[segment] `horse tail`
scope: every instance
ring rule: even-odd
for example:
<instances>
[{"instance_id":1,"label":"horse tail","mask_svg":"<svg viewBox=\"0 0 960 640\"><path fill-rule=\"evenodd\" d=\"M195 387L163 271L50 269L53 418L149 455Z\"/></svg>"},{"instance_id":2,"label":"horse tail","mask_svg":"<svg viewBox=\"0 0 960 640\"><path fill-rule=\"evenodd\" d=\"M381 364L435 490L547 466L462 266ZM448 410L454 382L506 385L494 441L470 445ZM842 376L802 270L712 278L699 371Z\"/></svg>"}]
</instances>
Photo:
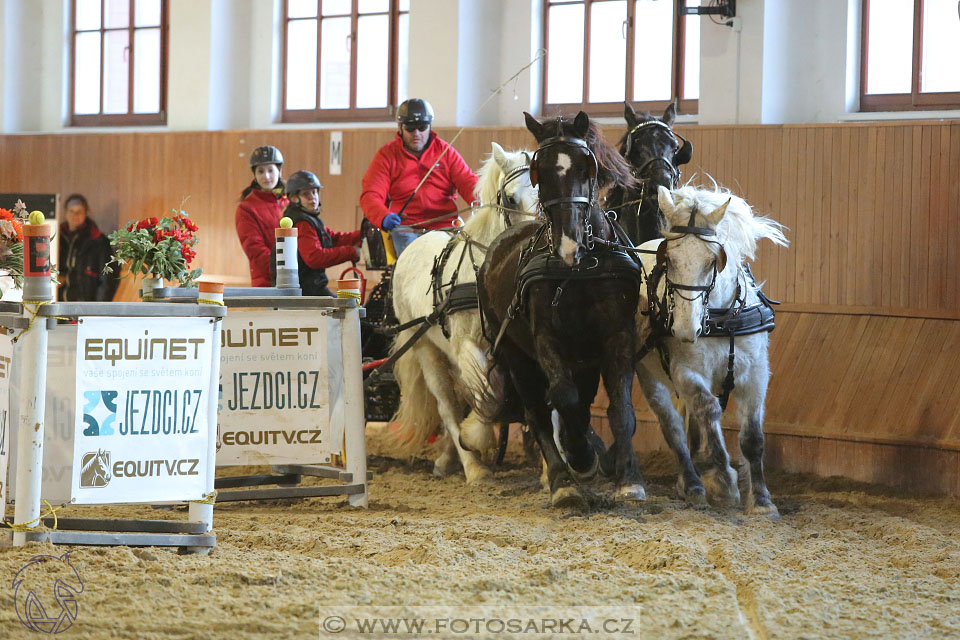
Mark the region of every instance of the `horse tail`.
<instances>
[{"instance_id":1,"label":"horse tail","mask_svg":"<svg viewBox=\"0 0 960 640\"><path fill-rule=\"evenodd\" d=\"M398 359L394 366L394 374L401 391L398 409L392 420L400 427L395 433L400 443L394 452L401 456L411 457L420 452L432 436L440 431L441 422L436 400L427 385L415 345L410 351ZM395 352L398 347L406 343L409 337L410 329L397 337L390 352Z\"/></svg>"}]
</instances>

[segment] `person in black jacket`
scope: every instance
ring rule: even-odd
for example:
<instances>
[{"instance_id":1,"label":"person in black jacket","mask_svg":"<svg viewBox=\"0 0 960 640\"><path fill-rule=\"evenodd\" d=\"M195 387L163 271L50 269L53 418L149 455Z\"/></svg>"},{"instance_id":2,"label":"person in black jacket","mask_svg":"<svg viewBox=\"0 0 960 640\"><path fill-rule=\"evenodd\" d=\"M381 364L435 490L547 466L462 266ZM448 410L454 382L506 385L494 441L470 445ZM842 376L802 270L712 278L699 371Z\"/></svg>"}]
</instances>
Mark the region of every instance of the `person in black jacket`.
<instances>
[{"instance_id":1,"label":"person in black jacket","mask_svg":"<svg viewBox=\"0 0 960 640\"><path fill-rule=\"evenodd\" d=\"M59 226L59 260L58 264L60 285L58 292L58 301L111 301L118 287L118 279L116 275L104 275L103 269L112 257L112 253L108 238L103 234L89 216L89 208L86 198L79 194L72 194L65 200L66 220Z\"/></svg>"},{"instance_id":2,"label":"person in black jacket","mask_svg":"<svg viewBox=\"0 0 960 640\"><path fill-rule=\"evenodd\" d=\"M302 296L333 296L328 287L328 278L324 269L345 262L356 262L360 258L357 249L361 241L360 230L349 232L335 232L326 227L320 217L320 204L319 190L323 187L314 173L301 170L292 174L286 184L286 190L290 203L286 208L283 215L291 219L294 227L298 229L298 265Z\"/></svg>"}]
</instances>

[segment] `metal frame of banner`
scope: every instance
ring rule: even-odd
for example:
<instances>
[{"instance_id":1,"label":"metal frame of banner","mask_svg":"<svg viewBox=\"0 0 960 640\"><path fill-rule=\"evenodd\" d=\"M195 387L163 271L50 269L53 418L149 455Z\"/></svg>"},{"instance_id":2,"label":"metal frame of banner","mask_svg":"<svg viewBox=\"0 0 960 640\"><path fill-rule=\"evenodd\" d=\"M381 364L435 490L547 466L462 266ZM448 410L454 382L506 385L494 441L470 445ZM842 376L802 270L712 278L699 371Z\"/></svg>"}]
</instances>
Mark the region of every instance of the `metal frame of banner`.
<instances>
[{"instance_id":1,"label":"metal frame of banner","mask_svg":"<svg viewBox=\"0 0 960 640\"><path fill-rule=\"evenodd\" d=\"M77 318L81 316L118 317L207 317L218 324L227 313L224 307L207 304L182 305L165 302L116 303L112 302L47 302L35 305L28 303L0 303L0 326L21 330L19 350L23 363L19 428L27 424L28 434L22 428L17 444L17 498L13 522L27 522L26 530L13 530L13 546L21 546L29 542L50 542L56 544L106 546L114 545L179 547L182 552L207 553L216 545L216 536L213 532L213 501L190 501L187 521L135 519L72 518L41 516L42 450L45 406L47 334L57 326L57 318ZM214 489L217 399L211 394L208 410L209 433L208 486L210 492ZM219 340L214 340L212 354L215 372L219 372ZM54 529L31 531L40 524Z\"/></svg>"},{"instance_id":2,"label":"metal frame of banner","mask_svg":"<svg viewBox=\"0 0 960 640\"><path fill-rule=\"evenodd\" d=\"M225 287L224 303L229 308L288 310L315 310L332 315L342 322L341 353L344 381L344 468L313 464L289 464L271 465L271 474L221 477L215 480L218 502L270 500L288 498L347 496L350 506L368 507L368 482L373 478L366 465L364 400L362 386L360 322L365 310L352 298L300 297L300 289L272 287ZM196 298L195 290L168 287L154 290L155 297L168 296L171 301L190 302ZM336 480L338 485L300 486L302 475ZM272 485L277 488L262 488Z\"/></svg>"}]
</instances>

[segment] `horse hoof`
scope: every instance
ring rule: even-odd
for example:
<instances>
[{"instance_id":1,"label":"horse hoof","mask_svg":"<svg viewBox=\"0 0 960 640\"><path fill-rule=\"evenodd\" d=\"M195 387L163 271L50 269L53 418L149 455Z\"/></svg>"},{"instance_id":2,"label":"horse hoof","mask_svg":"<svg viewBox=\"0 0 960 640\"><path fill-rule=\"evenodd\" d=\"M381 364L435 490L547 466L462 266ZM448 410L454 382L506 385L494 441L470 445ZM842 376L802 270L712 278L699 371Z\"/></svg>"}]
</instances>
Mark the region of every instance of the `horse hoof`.
<instances>
[{"instance_id":1,"label":"horse hoof","mask_svg":"<svg viewBox=\"0 0 960 640\"><path fill-rule=\"evenodd\" d=\"M691 505L698 506L707 505L707 500L706 493L703 487L696 487L681 494L685 502Z\"/></svg>"},{"instance_id":2,"label":"horse hoof","mask_svg":"<svg viewBox=\"0 0 960 640\"><path fill-rule=\"evenodd\" d=\"M707 498L711 505L718 507L734 507L740 505L740 494L737 484L737 474L732 468L728 467L724 470L712 468L703 473L701 478L706 489Z\"/></svg>"},{"instance_id":3,"label":"horse hoof","mask_svg":"<svg viewBox=\"0 0 960 640\"><path fill-rule=\"evenodd\" d=\"M568 466L571 475L576 482L581 484L590 482L594 479L600 467L599 460L599 456L595 456L591 468L584 472L580 472L569 465Z\"/></svg>"},{"instance_id":4,"label":"horse hoof","mask_svg":"<svg viewBox=\"0 0 960 640\"><path fill-rule=\"evenodd\" d=\"M465 469L466 481L468 485L482 484L492 480L492 472L487 467L477 464L479 465L471 466Z\"/></svg>"},{"instance_id":5,"label":"horse hoof","mask_svg":"<svg viewBox=\"0 0 960 640\"><path fill-rule=\"evenodd\" d=\"M746 510L747 515L756 515L765 516L775 521L780 521L780 515L778 509L768 497L754 500L749 501Z\"/></svg>"},{"instance_id":6,"label":"horse hoof","mask_svg":"<svg viewBox=\"0 0 960 640\"><path fill-rule=\"evenodd\" d=\"M575 485L574 486L561 487L551 493L551 504L554 508L569 509L583 509L587 507L586 502Z\"/></svg>"},{"instance_id":7,"label":"horse hoof","mask_svg":"<svg viewBox=\"0 0 960 640\"><path fill-rule=\"evenodd\" d=\"M455 457L444 454L435 461L433 469L433 475L440 478L447 477L455 473L459 467L459 462Z\"/></svg>"},{"instance_id":8,"label":"horse hoof","mask_svg":"<svg viewBox=\"0 0 960 640\"><path fill-rule=\"evenodd\" d=\"M641 484L637 483L637 484L626 485L619 488L616 493L616 497L627 501L646 501L645 487Z\"/></svg>"}]
</instances>

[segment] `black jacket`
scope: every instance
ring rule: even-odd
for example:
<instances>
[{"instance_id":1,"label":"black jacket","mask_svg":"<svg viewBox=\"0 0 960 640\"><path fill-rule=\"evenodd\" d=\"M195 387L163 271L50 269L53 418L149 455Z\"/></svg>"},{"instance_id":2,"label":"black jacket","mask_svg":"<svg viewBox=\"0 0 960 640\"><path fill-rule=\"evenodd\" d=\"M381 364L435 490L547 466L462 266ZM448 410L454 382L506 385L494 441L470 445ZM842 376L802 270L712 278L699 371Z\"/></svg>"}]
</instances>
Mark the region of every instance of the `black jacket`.
<instances>
[{"instance_id":1,"label":"black jacket","mask_svg":"<svg viewBox=\"0 0 960 640\"><path fill-rule=\"evenodd\" d=\"M329 280L323 268L313 268L307 265L300 250L298 252L298 268L301 291L303 296L329 296L333 295L328 286ZM295 203L290 203L284 211L283 215L290 218L295 226L302 221L308 223L316 233L321 245L325 248L331 248L335 246L333 239L319 216L307 212ZM276 263L274 254L271 260L274 286L276 282Z\"/></svg>"},{"instance_id":2,"label":"black jacket","mask_svg":"<svg viewBox=\"0 0 960 640\"><path fill-rule=\"evenodd\" d=\"M108 238L102 234L94 222L88 217L83 225L74 232L69 231L67 223L61 224L59 230L59 259L58 266L61 285L58 291L58 301L111 301L118 287L118 273L103 275L103 268L111 258L112 253Z\"/></svg>"}]
</instances>

